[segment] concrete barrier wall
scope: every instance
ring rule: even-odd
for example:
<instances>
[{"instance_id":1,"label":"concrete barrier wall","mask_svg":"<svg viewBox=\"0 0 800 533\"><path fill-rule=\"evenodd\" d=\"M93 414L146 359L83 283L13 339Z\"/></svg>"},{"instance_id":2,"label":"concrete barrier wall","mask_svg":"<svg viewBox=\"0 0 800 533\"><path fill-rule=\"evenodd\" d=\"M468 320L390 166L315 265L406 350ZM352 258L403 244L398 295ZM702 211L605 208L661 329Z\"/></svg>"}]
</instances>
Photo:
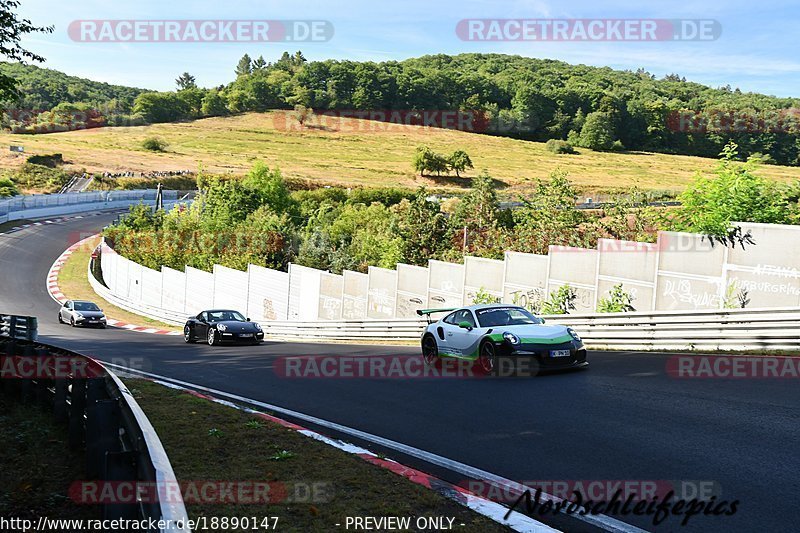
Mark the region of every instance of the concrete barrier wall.
<instances>
[{"instance_id":1,"label":"concrete barrier wall","mask_svg":"<svg viewBox=\"0 0 800 533\"><path fill-rule=\"evenodd\" d=\"M596 250L552 246L548 256L507 251L503 261L469 257L461 264L431 260L427 267L399 264L397 270L369 267L369 274L347 271L337 275L291 263L288 274L251 264L246 273L216 265L212 274L188 267L182 272L163 267L160 272L137 265L109 249L102 255L102 270L106 285L117 296L176 313L195 314L204 308L221 307L236 309L258 321L378 320L415 318L417 308L449 308L471 303L479 290L503 302L521 305L538 313L542 301L564 284L573 287L578 295L574 314L591 314L617 284L633 296L633 305L638 312L715 310L739 307L743 300L749 308L776 308L800 306L800 227L759 224L740 224L755 243L735 248L712 243L701 235L661 231L657 243L641 243L601 239Z\"/></svg>"},{"instance_id":2,"label":"concrete barrier wall","mask_svg":"<svg viewBox=\"0 0 800 533\"><path fill-rule=\"evenodd\" d=\"M416 311L427 307L427 298L429 273L428 268L404 264L397 264L397 271L398 280L397 284L396 307L395 318L417 318Z\"/></svg>"},{"instance_id":3,"label":"concrete barrier wall","mask_svg":"<svg viewBox=\"0 0 800 533\"><path fill-rule=\"evenodd\" d=\"M253 320L262 321L288 320L289 287L289 273L249 264L248 271L248 290L247 313Z\"/></svg>"},{"instance_id":4,"label":"concrete barrier wall","mask_svg":"<svg viewBox=\"0 0 800 533\"><path fill-rule=\"evenodd\" d=\"M342 275L337 275L325 272L321 274L320 281L320 291L318 316L324 320L340 320L342 317L342 303L343 297L344 279Z\"/></svg>"},{"instance_id":5,"label":"concrete barrier wall","mask_svg":"<svg viewBox=\"0 0 800 533\"><path fill-rule=\"evenodd\" d=\"M479 291L483 291L488 297L493 298L497 301L501 301L503 297L503 283L504 279L505 265L503 261L489 259L476 257L465 257L464 264L464 294L463 299L465 305L472 305L475 301L475 297Z\"/></svg>"},{"instance_id":6,"label":"concrete barrier wall","mask_svg":"<svg viewBox=\"0 0 800 533\"><path fill-rule=\"evenodd\" d=\"M464 265L444 262L436 260L429 260L428 306L432 308L441 308L458 307L463 304L464 280Z\"/></svg>"},{"instance_id":7,"label":"concrete barrier wall","mask_svg":"<svg viewBox=\"0 0 800 533\"><path fill-rule=\"evenodd\" d=\"M369 288L369 280L368 275L357 272L345 270L343 273L344 286L343 284L343 295L342 318L345 320L360 320L367 318L367 304Z\"/></svg>"},{"instance_id":8,"label":"concrete barrier wall","mask_svg":"<svg viewBox=\"0 0 800 533\"><path fill-rule=\"evenodd\" d=\"M367 319L389 319L394 318L395 314L397 285L398 280L397 271L371 266L368 271Z\"/></svg>"},{"instance_id":9,"label":"concrete barrier wall","mask_svg":"<svg viewBox=\"0 0 800 533\"><path fill-rule=\"evenodd\" d=\"M598 244L597 301L608 298L611 290L617 285L622 285L624 291L628 292L633 298L632 306L638 311L649 311L655 309L655 289L658 259L658 244L601 239Z\"/></svg>"},{"instance_id":10,"label":"concrete barrier wall","mask_svg":"<svg viewBox=\"0 0 800 533\"><path fill-rule=\"evenodd\" d=\"M504 266L503 302L522 306L534 311L538 311L543 301L547 296L549 261L549 256L516 252L505 252Z\"/></svg>"},{"instance_id":11,"label":"concrete barrier wall","mask_svg":"<svg viewBox=\"0 0 800 533\"><path fill-rule=\"evenodd\" d=\"M550 262L549 266L548 293L552 293L558 290L561 286L568 285L576 290L575 313L585 313L594 311L596 304L598 258L599 254L597 250L558 246L550 246L549 251Z\"/></svg>"}]
</instances>

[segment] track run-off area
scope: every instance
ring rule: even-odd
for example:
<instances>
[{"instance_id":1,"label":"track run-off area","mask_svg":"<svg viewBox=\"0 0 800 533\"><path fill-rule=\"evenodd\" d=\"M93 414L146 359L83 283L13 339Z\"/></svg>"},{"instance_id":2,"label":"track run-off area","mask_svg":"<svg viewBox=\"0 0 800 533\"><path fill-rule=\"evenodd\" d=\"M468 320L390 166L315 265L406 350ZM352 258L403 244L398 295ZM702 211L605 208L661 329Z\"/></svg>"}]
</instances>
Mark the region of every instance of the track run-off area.
<instances>
[{"instance_id":1,"label":"track run-off area","mask_svg":"<svg viewBox=\"0 0 800 533\"><path fill-rule=\"evenodd\" d=\"M0 312L38 317L40 339L114 364L228 393L327 421L328 427L303 421L303 425L358 444L456 484L469 483L463 473L335 430L341 425L525 484L566 483L573 486L615 481L712 487L717 500L740 501L734 516L695 516L683 527L679 518L670 518L655 527L650 516L611 515L618 520L649 531L796 531L797 502L800 497L800 458L795 448L800 439L800 389L798 379L681 379L667 371L668 354L590 351L588 370L529 378L397 377L287 377L287 358L322 356L335 358L380 357L419 357L419 347L291 342L268 339L260 346L185 345L180 336L153 335L112 328L104 330L74 329L56 322L58 306L48 294L46 279L50 266L66 248L110 223L117 215L105 214L26 228L0 237ZM597 530L584 521L551 524L570 531Z\"/></svg>"}]
</instances>

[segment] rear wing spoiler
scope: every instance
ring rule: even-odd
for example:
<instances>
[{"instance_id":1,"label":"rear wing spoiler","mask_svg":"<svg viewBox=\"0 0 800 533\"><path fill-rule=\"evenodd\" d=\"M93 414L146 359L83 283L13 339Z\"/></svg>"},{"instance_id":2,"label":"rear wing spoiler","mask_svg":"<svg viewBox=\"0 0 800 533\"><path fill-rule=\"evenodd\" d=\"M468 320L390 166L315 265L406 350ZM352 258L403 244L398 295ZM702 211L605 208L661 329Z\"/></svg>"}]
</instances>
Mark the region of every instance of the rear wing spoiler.
<instances>
[{"instance_id":1,"label":"rear wing spoiler","mask_svg":"<svg viewBox=\"0 0 800 533\"><path fill-rule=\"evenodd\" d=\"M431 319L430 315L436 313L446 313L454 311L459 308L439 308L437 309L420 309L416 310L417 315L421 316L425 316L427 319L429 324L431 323Z\"/></svg>"}]
</instances>

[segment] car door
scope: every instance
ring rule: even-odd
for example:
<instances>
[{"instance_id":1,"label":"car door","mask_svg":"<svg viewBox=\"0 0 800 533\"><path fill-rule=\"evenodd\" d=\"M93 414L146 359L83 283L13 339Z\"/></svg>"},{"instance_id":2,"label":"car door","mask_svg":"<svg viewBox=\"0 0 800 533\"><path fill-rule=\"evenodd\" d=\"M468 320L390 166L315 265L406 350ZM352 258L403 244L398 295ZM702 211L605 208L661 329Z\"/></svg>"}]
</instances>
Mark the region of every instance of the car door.
<instances>
[{"instance_id":1,"label":"car door","mask_svg":"<svg viewBox=\"0 0 800 533\"><path fill-rule=\"evenodd\" d=\"M460 355L460 351L458 353L453 345L454 336L457 328L457 324L455 321L455 317L458 312L457 310L442 319L437 328L437 342L440 354L449 355Z\"/></svg>"},{"instance_id":2,"label":"car door","mask_svg":"<svg viewBox=\"0 0 800 533\"><path fill-rule=\"evenodd\" d=\"M72 301L67 301L63 306L60 311L61 317L63 321L68 322L69 322L71 315Z\"/></svg>"},{"instance_id":3,"label":"car door","mask_svg":"<svg viewBox=\"0 0 800 533\"><path fill-rule=\"evenodd\" d=\"M452 335L450 337L451 346L462 356L470 356L475 349L477 342L480 337L476 329L476 322L472 312L468 309L462 309L455 313ZM470 329L460 327L460 324L465 322L471 325Z\"/></svg>"},{"instance_id":4,"label":"car door","mask_svg":"<svg viewBox=\"0 0 800 533\"><path fill-rule=\"evenodd\" d=\"M208 317L206 312L202 312L196 316L195 331L195 336L199 338L206 338L208 331Z\"/></svg>"}]
</instances>

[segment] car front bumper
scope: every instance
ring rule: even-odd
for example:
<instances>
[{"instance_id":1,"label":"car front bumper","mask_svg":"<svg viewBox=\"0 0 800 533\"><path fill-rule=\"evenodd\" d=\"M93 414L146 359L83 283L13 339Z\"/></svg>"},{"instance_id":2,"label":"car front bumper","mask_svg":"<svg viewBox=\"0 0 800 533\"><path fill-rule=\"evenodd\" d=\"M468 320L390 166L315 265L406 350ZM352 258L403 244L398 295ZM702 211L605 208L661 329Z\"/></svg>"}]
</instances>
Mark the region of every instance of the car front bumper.
<instances>
[{"instance_id":1,"label":"car front bumper","mask_svg":"<svg viewBox=\"0 0 800 533\"><path fill-rule=\"evenodd\" d=\"M582 343L571 342L554 345L534 345L530 344L512 345L504 343L500 346L493 374L500 376L531 376L549 372L588 367L587 352Z\"/></svg>"},{"instance_id":2,"label":"car front bumper","mask_svg":"<svg viewBox=\"0 0 800 533\"><path fill-rule=\"evenodd\" d=\"M81 326L87 327L91 326L98 327L104 327L108 324L105 318L98 319L90 318L75 318L75 324Z\"/></svg>"},{"instance_id":3,"label":"car front bumper","mask_svg":"<svg viewBox=\"0 0 800 533\"><path fill-rule=\"evenodd\" d=\"M263 341L264 336L264 332L218 332L219 340L223 342L250 343L258 341L258 342Z\"/></svg>"}]
</instances>

